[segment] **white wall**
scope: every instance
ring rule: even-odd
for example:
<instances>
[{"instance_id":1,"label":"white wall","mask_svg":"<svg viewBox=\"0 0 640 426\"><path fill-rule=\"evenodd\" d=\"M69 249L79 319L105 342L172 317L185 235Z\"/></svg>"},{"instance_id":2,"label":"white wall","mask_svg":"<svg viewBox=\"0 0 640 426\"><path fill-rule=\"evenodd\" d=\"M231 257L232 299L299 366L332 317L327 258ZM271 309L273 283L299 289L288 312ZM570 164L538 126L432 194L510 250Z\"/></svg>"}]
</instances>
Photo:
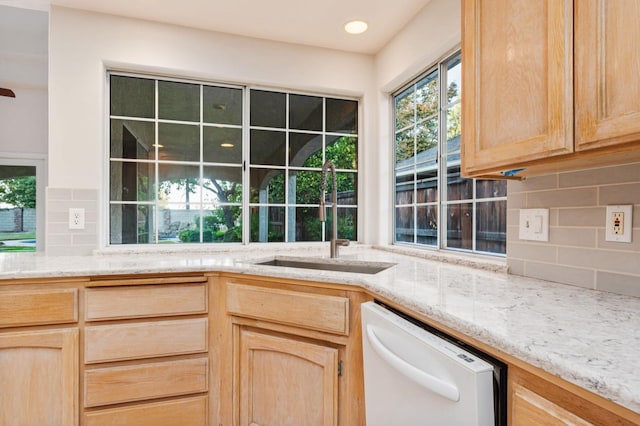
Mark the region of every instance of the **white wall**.
<instances>
[{"instance_id":1,"label":"white wall","mask_svg":"<svg viewBox=\"0 0 640 426\"><path fill-rule=\"evenodd\" d=\"M0 97L0 153L40 154L44 156L47 152L47 93L46 89L23 88L12 85L6 85L14 91L16 98Z\"/></svg>"},{"instance_id":2,"label":"white wall","mask_svg":"<svg viewBox=\"0 0 640 426\"><path fill-rule=\"evenodd\" d=\"M376 55L375 62L377 97L376 103L378 122L377 132L378 136L378 152L377 163L369 166L376 170L380 179L365 188L366 194L376 197L375 203L378 207L377 226L373 239L376 243L387 244L392 243L393 198L392 188L393 162L393 135L392 122L393 112L391 94L432 65L444 55L459 46L461 39L461 2L456 0L431 0L402 31Z\"/></svg>"},{"instance_id":3,"label":"white wall","mask_svg":"<svg viewBox=\"0 0 640 426\"><path fill-rule=\"evenodd\" d=\"M49 116L49 186L60 188L83 188L103 190L106 144L105 69L112 68L223 82L260 85L329 94L357 96L362 98L363 122L361 139L364 153L359 179L366 183L369 172L367 164L376 164L377 151L368 148L377 140L376 111L373 58L369 56L254 39L86 12L52 6L50 19ZM376 227L375 218L362 214L361 230ZM377 207L364 197L363 212Z\"/></svg>"}]
</instances>

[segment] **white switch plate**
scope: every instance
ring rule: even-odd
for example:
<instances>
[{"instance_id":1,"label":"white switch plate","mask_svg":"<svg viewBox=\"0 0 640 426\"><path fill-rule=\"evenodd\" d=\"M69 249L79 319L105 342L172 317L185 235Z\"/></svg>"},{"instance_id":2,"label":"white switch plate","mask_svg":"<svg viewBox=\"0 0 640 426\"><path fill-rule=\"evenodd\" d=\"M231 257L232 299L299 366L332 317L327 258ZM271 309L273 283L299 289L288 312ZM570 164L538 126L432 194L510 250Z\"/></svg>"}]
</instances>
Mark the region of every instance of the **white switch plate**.
<instances>
[{"instance_id":1,"label":"white switch plate","mask_svg":"<svg viewBox=\"0 0 640 426\"><path fill-rule=\"evenodd\" d=\"M549 241L549 209L520 209L519 228L519 240Z\"/></svg>"},{"instance_id":2,"label":"white switch plate","mask_svg":"<svg viewBox=\"0 0 640 426\"><path fill-rule=\"evenodd\" d=\"M85 229L85 208L69 208L69 223L68 225L69 229Z\"/></svg>"},{"instance_id":3,"label":"white switch plate","mask_svg":"<svg viewBox=\"0 0 640 426\"><path fill-rule=\"evenodd\" d=\"M606 207L605 232L605 240L607 241L631 243L632 234L632 205L611 205Z\"/></svg>"}]
</instances>

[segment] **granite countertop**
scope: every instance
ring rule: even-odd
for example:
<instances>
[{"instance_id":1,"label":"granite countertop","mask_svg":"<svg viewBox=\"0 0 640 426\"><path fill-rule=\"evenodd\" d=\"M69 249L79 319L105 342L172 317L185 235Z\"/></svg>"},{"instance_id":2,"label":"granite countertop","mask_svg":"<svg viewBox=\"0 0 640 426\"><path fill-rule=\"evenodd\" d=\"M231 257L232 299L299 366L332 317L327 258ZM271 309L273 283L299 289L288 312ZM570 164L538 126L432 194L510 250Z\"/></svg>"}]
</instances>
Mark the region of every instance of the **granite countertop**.
<instances>
[{"instance_id":1,"label":"granite countertop","mask_svg":"<svg viewBox=\"0 0 640 426\"><path fill-rule=\"evenodd\" d=\"M91 256L47 256L39 254L0 254L0 279L62 277L132 273L219 271L355 285L428 317L522 360L596 393L636 412L640 412L640 374L637 368L637 355L640 351L640 299L505 274L502 262L480 263L470 267L475 261L464 257L442 257L436 260L408 255L407 251L356 246L341 249L341 259L375 262L391 262L397 265L374 275L259 265L258 261L271 260L275 255L325 257L329 254L326 245L296 245L271 249L268 254L252 245L225 250L178 251L141 253L137 250L102 253Z\"/></svg>"}]
</instances>

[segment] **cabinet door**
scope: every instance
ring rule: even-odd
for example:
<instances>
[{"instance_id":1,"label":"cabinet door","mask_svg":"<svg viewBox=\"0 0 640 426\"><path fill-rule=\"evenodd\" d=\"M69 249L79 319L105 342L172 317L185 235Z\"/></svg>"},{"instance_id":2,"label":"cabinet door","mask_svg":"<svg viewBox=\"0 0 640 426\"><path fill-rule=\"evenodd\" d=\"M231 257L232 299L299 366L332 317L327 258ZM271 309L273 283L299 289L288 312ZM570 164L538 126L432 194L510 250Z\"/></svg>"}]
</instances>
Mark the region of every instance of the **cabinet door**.
<instances>
[{"instance_id":1,"label":"cabinet door","mask_svg":"<svg viewBox=\"0 0 640 426\"><path fill-rule=\"evenodd\" d=\"M518 385L514 385L512 393L512 423L518 425L540 426L551 425L564 425L587 426L592 424L570 412L528 389Z\"/></svg>"},{"instance_id":2,"label":"cabinet door","mask_svg":"<svg viewBox=\"0 0 640 426\"><path fill-rule=\"evenodd\" d=\"M63 329L60 330L0 334L0 425L27 426L31 425L48 426L66 426L78 424L78 329Z\"/></svg>"},{"instance_id":3,"label":"cabinet door","mask_svg":"<svg viewBox=\"0 0 640 426\"><path fill-rule=\"evenodd\" d=\"M338 349L283 337L275 336L240 328L239 374L240 424L259 426L325 426L337 424L338 367Z\"/></svg>"},{"instance_id":4,"label":"cabinet door","mask_svg":"<svg viewBox=\"0 0 640 426\"><path fill-rule=\"evenodd\" d=\"M489 0L463 0L462 77L463 98L462 129L463 173L469 176L510 169L521 163L573 152L573 97L572 80L573 0Z\"/></svg>"},{"instance_id":5,"label":"cabinet door","mask_svg":"<svg viewBox=\"0 0 640 426\"><path fill-rule=\"evenodd\" d=\"M578 151L640 140L640 25L640 3L636 0L580 0L575 2L575 73L576 143Z\"/></svg>"}]
</instances>

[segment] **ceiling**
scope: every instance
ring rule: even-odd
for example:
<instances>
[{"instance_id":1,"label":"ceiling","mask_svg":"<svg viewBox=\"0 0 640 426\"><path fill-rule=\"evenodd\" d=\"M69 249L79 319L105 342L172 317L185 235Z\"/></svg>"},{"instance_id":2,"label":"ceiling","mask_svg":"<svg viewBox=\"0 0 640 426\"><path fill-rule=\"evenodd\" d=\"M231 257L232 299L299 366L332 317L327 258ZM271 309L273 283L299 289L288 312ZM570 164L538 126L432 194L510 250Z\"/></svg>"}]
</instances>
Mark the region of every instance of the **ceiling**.
<instances>
[{"instance_id":1,"label":"ceiling","mask_svg":"<svg viewBox=\"0 0 640 426\"><path fill-rule=\"evenodd\" d=\"M375 54L391 40L430 0L321 0L317 1L295 0L234 0L228 1L212 0L59 0L0 0L0 5L47 9L49 4L173 24L258 38L370 54ZM344 32L343 25L353 18L369 22L369 31L360 35L350 35Z\"/></svg>"}]
</instances>

